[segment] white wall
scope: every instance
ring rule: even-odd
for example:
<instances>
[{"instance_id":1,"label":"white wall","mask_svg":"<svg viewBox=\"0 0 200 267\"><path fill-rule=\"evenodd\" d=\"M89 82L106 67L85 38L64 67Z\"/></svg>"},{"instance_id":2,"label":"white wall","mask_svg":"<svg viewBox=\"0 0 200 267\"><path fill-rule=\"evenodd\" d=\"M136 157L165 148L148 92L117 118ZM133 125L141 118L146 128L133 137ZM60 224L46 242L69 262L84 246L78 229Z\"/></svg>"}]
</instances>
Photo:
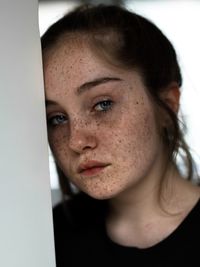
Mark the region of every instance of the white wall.
<instances>
[{"instance_id":1,"label":"white wall","mask_svg":"<svg viewBox=\"0 0 200 267\"><path fill-rule=\"evenodd\" d=\"M55 267L53 236L51 202L48 160L48 150L46 134L44 102L42 70L41 64L40 43L38 25L38 5L37 0L0 0L0 7L0 112L0 217L0 266L5 267Z\"/></svg>"}]
</instances>

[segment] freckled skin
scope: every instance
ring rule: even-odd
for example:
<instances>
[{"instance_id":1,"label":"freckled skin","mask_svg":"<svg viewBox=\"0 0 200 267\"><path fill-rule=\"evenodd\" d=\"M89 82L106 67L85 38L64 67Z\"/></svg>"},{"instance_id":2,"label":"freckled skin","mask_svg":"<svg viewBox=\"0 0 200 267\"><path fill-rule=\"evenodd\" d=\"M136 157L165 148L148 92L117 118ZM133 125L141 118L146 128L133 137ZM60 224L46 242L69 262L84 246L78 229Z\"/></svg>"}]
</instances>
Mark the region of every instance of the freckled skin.
<instances>
[{"instance_id":1,"label":"freckled skin","mask_svg":"<svg viewBox=\"0 0 200 267\"><path fill-rule=\"evenodd\" d=\"M114 197L125 191L135 187L139 183L154 177L157 172L158 159L161 155L160 139L158 135L157 125L155 117L153 105L148 96L140 75L138 72L132 70L128 71L109 65L94 54L84 42L79 42L68 41L58 45L46 52L44 59L44 69L46 98L54 101L58 104L47 107L47 118L57 114L64 114L67 118L67 123L61 124L54 127L49 126L48 129L50 146L60 167L73 183L83 191L95 198L103 199ZM93 160L110 164L103 171L98 174L91 177L84 176L77 172L78 165L89 160ZM88 81L104 76L107 77L117 77L121 79L120 81L114 81L99 85L79 95L76 94L76 88ZM96 113L93 110L95 99L107 99L108 96L114 103L111 109L106 112Z\"/></svg>"}]
</instances>

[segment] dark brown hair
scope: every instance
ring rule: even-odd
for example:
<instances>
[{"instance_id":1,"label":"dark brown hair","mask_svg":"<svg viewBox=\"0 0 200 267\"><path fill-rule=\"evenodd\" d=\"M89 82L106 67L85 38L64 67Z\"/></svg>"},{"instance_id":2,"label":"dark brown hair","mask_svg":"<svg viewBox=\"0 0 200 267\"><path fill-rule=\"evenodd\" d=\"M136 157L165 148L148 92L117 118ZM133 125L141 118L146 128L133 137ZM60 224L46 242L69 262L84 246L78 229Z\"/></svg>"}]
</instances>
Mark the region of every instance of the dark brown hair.
<instances>
[{"instance_id":1,"label":"dark brown hair","mask_svg":"<svg viewBox=\"0 0 200 267\"><path fill-rule=\"evenodd\" d=\"M65 41L73 35L85 36L88 38L91 49L94 49L100 56L104 56L107 60L124 68L137 69L142 76L144 84L154 102L168 117L170 121L169 125L163 128L161 133L166 147L166 152L168 156L168 161L173 163L177 167L176 157L178 152L181 150L184 157L184 164L187 171L186 178L192 179L194 172L194 167L192 158L187 145L184 140L177 114L162 100L160 96L163 90L174 81L180 88L182 84L182 78L177 58L176 53L171 43L158 27L145 18L135 13L129 11L122 7L111 5L99 5L97 6L85 5L77 8L66 15L50 27L42 37L42 47L43 53L56 45L60 41L63 36L66 36ZM70 188L67 183L67 180L61 170L57 166L62 190L65 194L70 193Z\"/></svg>"}]
</instances>

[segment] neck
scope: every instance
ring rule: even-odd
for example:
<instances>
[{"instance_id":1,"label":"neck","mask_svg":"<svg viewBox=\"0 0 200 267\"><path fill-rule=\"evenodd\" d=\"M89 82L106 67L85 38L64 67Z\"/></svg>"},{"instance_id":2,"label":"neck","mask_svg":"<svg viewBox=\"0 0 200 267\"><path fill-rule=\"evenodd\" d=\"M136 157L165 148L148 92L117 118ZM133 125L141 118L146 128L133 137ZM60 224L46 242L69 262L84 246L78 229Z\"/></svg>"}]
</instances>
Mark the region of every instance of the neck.
<instances>
[{"instance_id":1,"label":"neck","mask_svg":"<svg viewBox=\"0 0 200 267\"><path fill-rule=\"evenodd\" d=\"M117 216L134 216L134 219L139 218L146 215L153 210L159 211L164 204L165 200L171 199L172 189L173 188L172 181L175 181L174 177L178 177L179 175L177 171L173 165L166 167L166 164L158 164L160 170L153 171L151 175L142 179L136 184L121 193L114 198L109 201L111 214L115 214Z\"/></svg>"},{"instance_id":2,"label":"neck","mask_svg":"<svg viewBox=\"0 0 200 267\"><path fill-rule=\"evenodd\" d=\"M200 196L200 189L189 182L184 180L173 165L170 165L165 174L163 183L157 178L146 180L135 186L127 192L125 192L110 201L110 212L106 222L108 234L112 240L120 244L128 246L137 246L142 248L151 246L157 243L163 239L176 229L176 227L180 224L190 211L198 200Z\"/></svg>"}]
</instances>

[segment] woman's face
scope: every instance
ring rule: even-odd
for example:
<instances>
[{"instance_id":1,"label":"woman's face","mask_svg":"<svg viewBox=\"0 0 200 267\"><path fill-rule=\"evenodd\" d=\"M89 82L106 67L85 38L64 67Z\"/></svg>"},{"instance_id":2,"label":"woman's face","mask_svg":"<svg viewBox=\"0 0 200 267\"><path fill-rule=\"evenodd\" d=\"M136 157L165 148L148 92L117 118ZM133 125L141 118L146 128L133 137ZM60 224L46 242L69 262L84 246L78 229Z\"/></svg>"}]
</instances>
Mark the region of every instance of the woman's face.
<instances>
[{"instance_id":1,"label":"woman's face","mask_svg":"<svg viewBox=\"0 0 200 267\"><path fill-rule=\"evenodd\" d=\"M114 197L126 190L133 188L140 182L153 175L157 160L161 156L159 138L153 105L148 96L140 75L137 71L120 69L110 65L95 55L81 40L61 43L45 53L44 60L44 70L47 107L48 132L50 145L59 166L70 180L81 190L95 198L102 199Z\"/></svg>"}]
</instances>

